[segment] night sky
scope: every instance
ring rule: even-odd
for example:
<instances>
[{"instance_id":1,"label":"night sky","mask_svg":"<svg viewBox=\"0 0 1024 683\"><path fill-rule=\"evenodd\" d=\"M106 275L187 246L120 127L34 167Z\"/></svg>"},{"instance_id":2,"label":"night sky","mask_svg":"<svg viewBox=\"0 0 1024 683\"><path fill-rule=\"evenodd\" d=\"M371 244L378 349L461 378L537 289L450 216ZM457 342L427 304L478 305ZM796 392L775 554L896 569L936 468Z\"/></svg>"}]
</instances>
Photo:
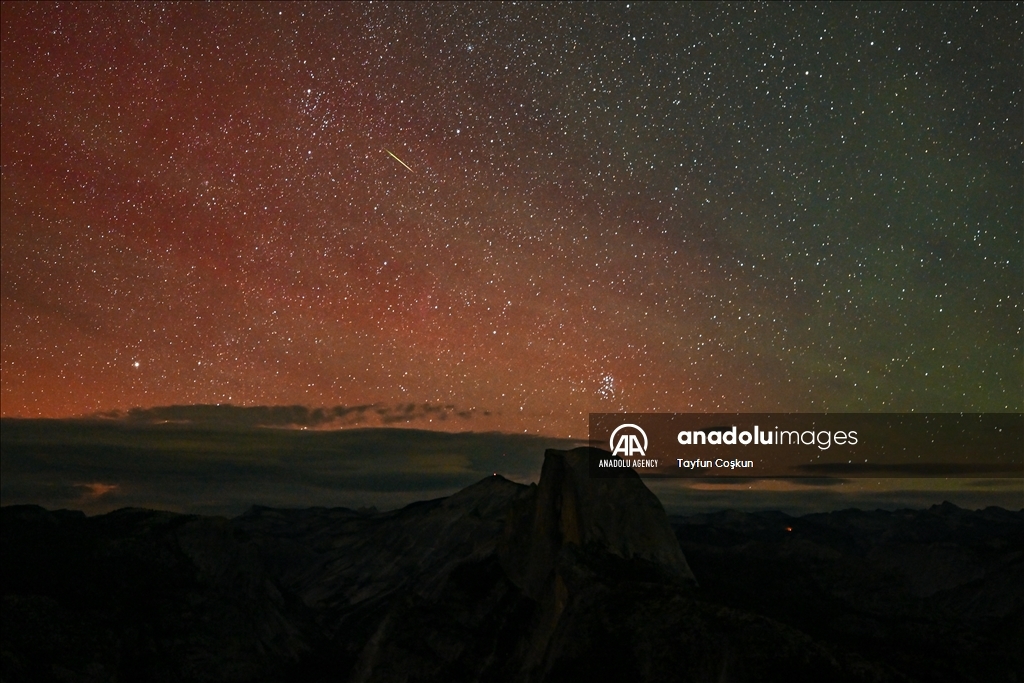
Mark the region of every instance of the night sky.
<instances>
[{"instance_id":1,"label":"night sky","mask_svg":"<svg viewBox=\"0 0 1024 683\"><path fill-rule=\"evenodd\" d=\"M1017 3L863 5L463 4L4 4L2 15L2 415L59 418L174 404L349 406L444 406L469 418L418 425L584 437L590 411L1021 411L1024 407L1022 343L1022 11Z\"/></svg>"}]
</instances>

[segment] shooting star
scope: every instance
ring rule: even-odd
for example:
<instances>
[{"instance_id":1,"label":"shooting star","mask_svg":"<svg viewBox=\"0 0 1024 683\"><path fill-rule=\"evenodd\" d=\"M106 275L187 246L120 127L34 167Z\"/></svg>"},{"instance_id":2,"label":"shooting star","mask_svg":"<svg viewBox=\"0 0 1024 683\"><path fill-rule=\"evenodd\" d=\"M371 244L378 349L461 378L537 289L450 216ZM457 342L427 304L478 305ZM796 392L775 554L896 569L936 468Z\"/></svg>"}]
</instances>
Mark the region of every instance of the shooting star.
<instances>
[{"instance_id":1,"label":"shooting star","mask_svg":"<svg viewBox=\"0 0 1024 683\"><path fill-rule=\"evenodd\" d=\"M385 148L384 150L394 159L408 170L413 173L415 173L411 167L410 167L403 161L392 152Z\"/></svg>"}]
</instances>

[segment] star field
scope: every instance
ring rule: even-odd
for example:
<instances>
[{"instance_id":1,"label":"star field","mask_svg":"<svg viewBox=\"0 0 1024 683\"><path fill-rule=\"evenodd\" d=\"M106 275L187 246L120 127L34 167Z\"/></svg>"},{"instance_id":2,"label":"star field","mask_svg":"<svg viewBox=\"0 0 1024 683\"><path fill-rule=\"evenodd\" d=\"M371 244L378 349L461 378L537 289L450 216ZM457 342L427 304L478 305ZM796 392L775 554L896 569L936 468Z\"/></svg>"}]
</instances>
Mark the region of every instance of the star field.
<instances>
[{"instance_id":1,"label":"star field","mask_svg":"<svg viewBox=\"0 0 1024 683\"><path fill-rule=\"evenodd\" d=\"M2 413L6 416L67 416L172 404L284 405L449 404L486 416L459 427L582 437L590 411L1019 411L1024 409L1022 338L1021 7L1013 3L879 5L455 4L3 4L2 61Z\"/></svg>"}]
</instances>

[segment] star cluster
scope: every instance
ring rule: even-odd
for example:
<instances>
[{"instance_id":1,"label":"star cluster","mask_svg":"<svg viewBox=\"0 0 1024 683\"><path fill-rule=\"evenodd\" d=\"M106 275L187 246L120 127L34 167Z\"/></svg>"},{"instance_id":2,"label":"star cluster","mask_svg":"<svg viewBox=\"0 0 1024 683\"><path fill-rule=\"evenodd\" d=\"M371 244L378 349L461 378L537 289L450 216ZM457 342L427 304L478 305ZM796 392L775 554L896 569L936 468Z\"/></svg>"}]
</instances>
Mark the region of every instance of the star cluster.
<instances>
[{"instance_id":1,"label":"star cluster","mask_svg":"<svg viewBox=\"0 0 1024 683\"><path fill-rule=\"evenodd\" d=\"M142 406L202 403L316 406L425 403L491 413L465 427L583 436L589 411L1018 411L1024 409L1022 357L1021 11L1017 3L873 5L676 4L4 4L2 41L2 413L6 416L65 416Z\"/></svg>"}]
</instances>

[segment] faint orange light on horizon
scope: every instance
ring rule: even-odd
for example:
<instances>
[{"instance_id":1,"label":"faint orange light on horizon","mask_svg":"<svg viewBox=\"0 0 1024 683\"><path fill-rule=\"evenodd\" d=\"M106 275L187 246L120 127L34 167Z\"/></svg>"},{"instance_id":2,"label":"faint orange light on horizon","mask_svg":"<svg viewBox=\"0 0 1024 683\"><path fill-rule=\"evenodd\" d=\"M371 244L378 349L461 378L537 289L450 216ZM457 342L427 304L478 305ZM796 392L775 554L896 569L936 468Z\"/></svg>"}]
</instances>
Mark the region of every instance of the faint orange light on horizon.
<instances>
[{"instance_id":1,"label":"faint orange light on horizon","mask_svg":"<svg viewBox=\"0 0 1024 683\"><path fill-rule=\"evenodd\" d=\"M92 482L94 483L79 484L75 485L87 489L87 495L94 498L99 498L119 488L117 484L107 484L99 482Z\"/></svg>"}]
</instances>

